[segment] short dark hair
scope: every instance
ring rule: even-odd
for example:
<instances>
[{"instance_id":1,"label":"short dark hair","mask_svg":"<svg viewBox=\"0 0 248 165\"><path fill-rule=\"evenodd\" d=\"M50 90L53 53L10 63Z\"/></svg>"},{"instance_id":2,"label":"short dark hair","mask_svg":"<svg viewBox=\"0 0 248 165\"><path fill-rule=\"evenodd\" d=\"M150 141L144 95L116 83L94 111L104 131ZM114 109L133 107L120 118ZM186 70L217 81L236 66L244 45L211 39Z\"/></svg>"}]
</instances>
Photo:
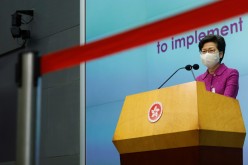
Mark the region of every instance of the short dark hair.
<instances>
[{"instance_id":1,"label":"short dark hair","mask_svg":"<svg viewBox=\"0 0 248 165\"><path fill-rule=\"evenodd\" d=\"M205 36L201 41L200 40L198 47L199 45L199 51L201 51L205 43L209 42L213 42L216 43L217 47L220 52L223 52L223 57L219 59L221 60L218 62L221 62L222 61L224 57L226 44L225 41L223 37L219 35L211 35L213 34Z\"/></svg>"}]
</instances>

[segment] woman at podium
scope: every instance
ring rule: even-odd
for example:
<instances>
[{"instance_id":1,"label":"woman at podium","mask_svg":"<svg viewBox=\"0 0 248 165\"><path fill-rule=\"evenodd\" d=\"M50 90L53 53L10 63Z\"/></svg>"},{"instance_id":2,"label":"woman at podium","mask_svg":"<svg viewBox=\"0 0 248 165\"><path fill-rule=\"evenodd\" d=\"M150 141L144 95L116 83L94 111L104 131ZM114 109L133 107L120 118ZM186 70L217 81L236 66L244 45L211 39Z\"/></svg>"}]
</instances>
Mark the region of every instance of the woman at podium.
<instances>
[{"instance_id":1,"label":"woman at podium","mask_svg":"<svg viewBox=\"0 0 248 165\"><path fill-rule=\"evenodd\" d=\"M202 62L207 68L206 72L200 75L196 78L197 81L201 81L205 83L206 87L206 90L234 98L237 96L239 88L239 73L236 69L230 68L229 68L223 63L221 63L224 57L226 44L224 39L222 36L216 35L207 35L200 41L198 46L199 46L200 55Z\"/></svg>"}]
</instances>

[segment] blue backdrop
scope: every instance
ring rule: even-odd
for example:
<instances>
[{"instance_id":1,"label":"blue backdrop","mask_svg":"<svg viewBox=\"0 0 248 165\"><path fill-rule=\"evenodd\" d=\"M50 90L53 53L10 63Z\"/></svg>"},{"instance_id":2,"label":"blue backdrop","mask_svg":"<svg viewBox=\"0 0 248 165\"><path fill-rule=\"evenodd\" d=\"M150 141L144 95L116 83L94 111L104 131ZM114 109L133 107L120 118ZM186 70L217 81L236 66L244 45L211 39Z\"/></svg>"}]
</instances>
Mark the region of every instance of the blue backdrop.
<instances>
[{"instance_id":1,"label":"blue backdrop","mask_svg":"<svg viewBox=\"0 0 248 165\"><path fill-rule=\"evenodd\" d=\"M248 89L246 85L248 82L248 69L246 53L246 46L248 34L248 15L240 15L240 16L214 24L208 26L200 29L196 29L182 34L151 43L147 45L119 53L109 57L89 62L86 65L86 163L89 165L114 165L119 164L119 154L112 143L112 139L118 120L125 96L132 94L151 90L155 89L178 68L189 64L200 63L200 69L194 73L198 75L202 73L207 69L201 63L198 48L199 36L209 33L219 34L225 37L227 45L225 56L223 62L229 67L238 69L240 74L240 90L237 98L240 102L241 107L246 126L248 122L248 116L246 100L248 97ZM134 1L128 0L107 0L103 1L91 0L86 0L86 41L89 42L144 24L203 5L213 1L199 1L195 0L183 1L178 1L160 0L156 1L146 0L138 0ZM165 86L170 86L194 80L191 73L181 69ZM248 145L246 140L244 150L244 164L248 164ZM182 26L179 21L177 25L172 25L168 28L175 26Z\"/></svg>"}]
</instances>

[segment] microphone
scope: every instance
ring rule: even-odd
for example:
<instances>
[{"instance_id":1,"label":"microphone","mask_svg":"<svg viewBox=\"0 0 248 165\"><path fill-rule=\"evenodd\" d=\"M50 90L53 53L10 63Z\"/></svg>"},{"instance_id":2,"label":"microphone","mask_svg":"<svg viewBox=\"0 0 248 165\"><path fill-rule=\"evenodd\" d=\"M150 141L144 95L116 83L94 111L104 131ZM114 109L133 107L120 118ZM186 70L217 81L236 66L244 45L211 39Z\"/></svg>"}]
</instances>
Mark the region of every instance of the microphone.
<instances>
[{"instance_id":1,"label":"microphone","mask_svg":"<svg viewBox=\"0 0 248 165\"><path fill-rule=\"evenodd\" d=\"M195 64L191 67L195 70L198 70L199 69L199 65L197 64ZM196 82L196 80L193 70L191 68L191 72L195 80Z\"/></svg>"},{"instance_id":2,"label":"microphone","mask_svg":"<svg viewBox=\"0 0 248 165\"><path fill-rule=\"evenodd\" d=\"M165 80L166 81L162 83L158 88L159 89L172 77L175 73L182 69L186 69L187 71L192 70L192 66L191 65L187 65L184 67L182 67L176 70L169 78ZM196 66L195 65L195 67L196 67ZM198 65L198 67L199 67L199 66Z\"/></svg>"},{"instance_id":3,"label":"microphone","mask_svg":"<svg viewBox=\"0 0 248 165\"><path fill-rule=\"evenodd\" d=\"M192 70L192 66L190 65L186 65L185 68L187 71Z\"/></svg>"},{"instance_id":4,"label":"microphone","mask_svg":"<svg viewBox=\"0 0 248 165\"><path fill-rule=\"evenodd\" d=\"M195 64L192 66L194 70L198 70L199 69L199 65L197 64Z\"/></svg>"}]
</instances>

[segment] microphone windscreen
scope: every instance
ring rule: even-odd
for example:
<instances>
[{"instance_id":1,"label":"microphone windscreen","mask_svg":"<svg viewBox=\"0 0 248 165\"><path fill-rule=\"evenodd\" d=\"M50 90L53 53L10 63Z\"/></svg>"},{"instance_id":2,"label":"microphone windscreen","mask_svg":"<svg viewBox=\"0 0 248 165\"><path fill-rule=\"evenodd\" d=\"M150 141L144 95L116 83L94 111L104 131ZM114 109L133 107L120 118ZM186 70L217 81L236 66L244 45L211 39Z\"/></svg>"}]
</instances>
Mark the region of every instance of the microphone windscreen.
<instances>
[{"instance_id":1,"label":"microphone windscreen","mask_svg":"<svg viewBox=\"0 0 248 165\"><path fill-rule=\"evenodd\" d=\"M194 64L193 67L194 70L198 70L199 69L199 65L198 64Z\"/></svg>"},{"instance_id":2,"label":"microphone windscreen","mask_svg":"<svg viewBox=\"0 0 248 165\"><path fill-rule=\"evenodd\" d=\"M192 66L190 65L186 65L185 67L186 71L187 69L188 71L192 69Z\"/></svg>"}]
</instances>

